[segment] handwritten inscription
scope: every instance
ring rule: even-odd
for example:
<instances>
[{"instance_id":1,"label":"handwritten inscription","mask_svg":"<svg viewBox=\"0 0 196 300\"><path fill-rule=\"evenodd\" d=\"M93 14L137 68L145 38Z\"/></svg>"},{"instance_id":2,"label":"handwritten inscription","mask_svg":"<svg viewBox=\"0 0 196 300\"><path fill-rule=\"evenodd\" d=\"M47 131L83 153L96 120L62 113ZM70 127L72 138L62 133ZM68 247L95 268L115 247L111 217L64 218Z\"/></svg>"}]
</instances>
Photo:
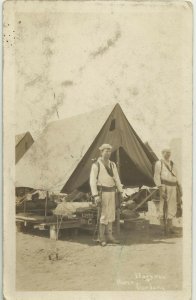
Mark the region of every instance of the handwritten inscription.
<instances>
[{"instance_id":1,"label":"handwritten inscription","mask_svg":"<svg viewBox=\"0 0 196 300\"><path fill-rule=\"evenodd\" d=\"M134 276L134 278L130 280L117 279L117 285L120 287L124 286L125 287L136 290L140 291L149 290L164 290L164 288L161 283L161 281L166 279L166 276L158 274L142 273L135 273Z\"/></svg>"}]
</instances>

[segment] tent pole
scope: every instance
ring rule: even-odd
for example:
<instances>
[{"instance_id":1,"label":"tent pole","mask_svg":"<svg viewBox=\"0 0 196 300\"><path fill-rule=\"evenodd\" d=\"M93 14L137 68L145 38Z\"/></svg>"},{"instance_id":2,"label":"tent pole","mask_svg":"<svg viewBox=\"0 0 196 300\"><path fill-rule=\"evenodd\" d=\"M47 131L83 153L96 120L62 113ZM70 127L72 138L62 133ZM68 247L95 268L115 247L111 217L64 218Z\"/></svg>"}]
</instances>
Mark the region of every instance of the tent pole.
<instances>
[{"instance_id":1,"label":"tent pole","mask_svg":"<svg viewBox=\"0 0 196 300\"><path fill-rule=\"evenodd\" d=\"M120 235L120 196L118 192L117 191L117 196L116 194L117 200L116 216L116 229L117 235ZM118 147L116 154L116 157L117 169L120 177L121 174L120 173L120 156L119 149Z\"/></svg>"},{"instance_id":2,"label":"tent pole","mask_svg":"<svg viewBox=\"0 0 196 300\"><path fill-rule=\"evenodd\" d=\"M45 208L45 216L47 216L47 210L48 198L49 194L48 196L48 192L47 190L46 195Z\"/></svg>"}]
</instances>

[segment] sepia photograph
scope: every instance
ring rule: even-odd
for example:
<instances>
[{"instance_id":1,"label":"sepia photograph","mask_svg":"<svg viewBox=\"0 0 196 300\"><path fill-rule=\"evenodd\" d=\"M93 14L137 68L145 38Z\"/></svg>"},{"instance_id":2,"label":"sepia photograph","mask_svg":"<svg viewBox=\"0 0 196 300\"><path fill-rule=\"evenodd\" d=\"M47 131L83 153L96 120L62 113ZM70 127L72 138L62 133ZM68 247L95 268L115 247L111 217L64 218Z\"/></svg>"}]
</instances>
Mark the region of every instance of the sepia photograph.
<instances>
[{"instance_id":1,"label":"sepia photograph","mask_svg":"<svg viewBox=\"0 0 196 300\"><path fill-rule=\"evenodd\" d=\"M192 163L192 3L188 1L44 1L4 1L3 14L3 67L4 175L4 299L57 299L61 297L79 299L141 299L191 299L191 281ZM80 296L74 292L86 292Z\"/></svg>"}]
</instances>

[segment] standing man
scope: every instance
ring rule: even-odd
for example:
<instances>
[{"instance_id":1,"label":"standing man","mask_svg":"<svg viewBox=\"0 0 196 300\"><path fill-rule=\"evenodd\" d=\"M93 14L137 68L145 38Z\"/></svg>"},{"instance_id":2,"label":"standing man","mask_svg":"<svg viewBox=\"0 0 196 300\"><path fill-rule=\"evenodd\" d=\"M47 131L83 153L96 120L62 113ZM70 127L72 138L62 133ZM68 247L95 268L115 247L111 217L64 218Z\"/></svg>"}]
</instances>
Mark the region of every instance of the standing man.
<instances>
[{"instance_id":1,"label":"standing man","mask_svg":"<svg viewBox=\"0 0 196 300\"><path fill-rule=\"evenodd\" d=\"M107 235L107 241L114 243L120 243L112 236L112 224L115 220L115 212L116 206L115 202L116 190L123 194L123 191L116 165L114 162L110 161L112 146L108 144L103 144L99 149L101 153L101 157L99 157L97 161L92 165L90 176L90 183L91 191L97 205L101 205L101 213L99 225L99 230L100 244L104 246L106 245L105 232Z\"/></svg>"},{"instance_id":2,"label":"standing man","mask_svg":"<svg viewBox=\"0 0 196 300\"><path fill-rule=\"evenodd\" d=\"M166 219L165 218L164 216L166 216L167 224L167 228L170 234L171 233L175 233L173 229L172 219L176 216L177 210L177 187L178 183L177 178L177 171L175 165L170 159L171 154L171 150L168 148L166 148L162 150L162 154L163 158L160 160L156 162L155 167L154 177L154 181L160 192L160 207L159 205L160 218Z\"/></svg>"}]
</instances>

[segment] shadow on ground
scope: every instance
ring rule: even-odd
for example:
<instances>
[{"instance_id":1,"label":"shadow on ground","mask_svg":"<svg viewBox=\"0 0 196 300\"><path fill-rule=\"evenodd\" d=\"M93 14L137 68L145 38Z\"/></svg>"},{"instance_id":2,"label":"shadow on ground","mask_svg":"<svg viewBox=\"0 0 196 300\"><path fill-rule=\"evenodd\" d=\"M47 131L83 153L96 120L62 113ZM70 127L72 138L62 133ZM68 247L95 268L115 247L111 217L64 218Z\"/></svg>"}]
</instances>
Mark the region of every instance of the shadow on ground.
<instances>
[{"instance_id":1,"label":"shadow on ground","mask_svg":"<svg viewBox=\"0 0 196 300\"><path fill-rule=\"evenodd\" d=\"M150 225L148 229L144 229L143 231L139 230L130 230L121 228L120 236L118 238L121 245L149 244L174 244L173 239L182 237L182 228L178 227L174 227L175 231L175 234L169 234L165 235L163 228L159 225ZM66 241L94 246L97 246L98 242L93 240L94 234L92 231L85 230L83 229L79 229L77 235L75 229L65 229L60 231L59 240ZM43 237L44 238L49 239L49 231L43 231L36 229L29 228L25 230L24 234ZM118 237L117 236L114 232L114 236Z\"/></svg>"}]
</instances>

